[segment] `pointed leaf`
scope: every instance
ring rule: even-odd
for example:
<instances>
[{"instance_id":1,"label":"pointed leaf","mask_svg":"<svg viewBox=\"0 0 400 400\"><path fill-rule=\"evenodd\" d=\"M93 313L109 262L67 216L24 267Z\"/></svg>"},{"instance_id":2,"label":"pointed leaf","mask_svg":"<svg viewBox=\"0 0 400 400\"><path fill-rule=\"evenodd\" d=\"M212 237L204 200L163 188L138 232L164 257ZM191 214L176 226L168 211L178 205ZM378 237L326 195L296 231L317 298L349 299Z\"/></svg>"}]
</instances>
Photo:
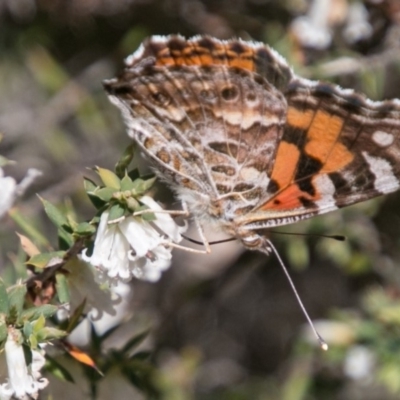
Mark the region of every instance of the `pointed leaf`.
<instances>
[{"instance_id":1,"label":"pointed leaf","mask_svg":"<svg viewBox=\"0 0 400 400\"><path fill-rule=\"evenodd\" d=\"M14 208L9 211L9 215L20 228L36 243L40 246L45 246L49 248L50 244L46 237L41 234L26 217L26 216L18 211L18 208Z\"/></svg>"},{"instance_id":2,"label":"pointed leaf","mask_svg":"<svg viewBox=\"0 0 400 400\"><path fill-rule=\"evenodd\" d=\"M84 188L87 193L94 192L98 186L98 185L95 184L95 182L88 178L84 177Z\"/></svg>"},{"instance_id":3,"label":"pointed leaf","mask_svg":"<svg viewBox=\"0 0 400 400\"><path fill-rule=\"evenodd\" d=\"M150 209L148 206L144 205L139 207L134 211L137 211L148 210L148 212L145 212L141 214L140 215L141 218L146 221L153 221L157 219L157 218L154 212L150 211Z\"/></svg>"},{"instance_id":4,"label":"pointed leaf","mask_svg":"<svg viewBox=\"0 0 400 400\"><path fill-rule=\"evenodd\" d=\"M75 327L80 323L82 314L83 314L86 303L86 297L74 311L72 315L70 316L68 326L66 330L68 333L72 332Z\"/></svg>"},{"instance_id":5,"label":"pointed leaf","mask_svg":"<svg viewBox=\"0 0 400 400\"><path fill-rule=\"evenodd\" d=\"M42 253L34 256L29 259L26 263L27 265L31 265L37 268L41 269L45 268L51 264L54 265L56 261L57 262L61 262L63 258L65 255L65 251L58 251L56 252Z\"/></svg>"},{"instance_id":6,"label":"pointed leaf","mask_svg":"<svg viewBox=\"0 0 400 400\"><path fill-rule=\"evenodd\" d=\"M143 342L144 339L148 336L150 331L148 330L145 331L137 335L128 341L123 347L121 351L122 353L126 353L128 352Z\"/></svg>"},{"instance_id":7,"label":"pointed leaf","mask_svg":"<svg viewBox=\"0 0 400 400\"><path fill-rule=\"evenodd\" d=\"M84 178L84 188L90 200L96 209L99 209L103 207L105 202L95 195L95 192L98 187L95 183L87 178Z\"/></svg>"},{"instance_id":8,"label":"pointed leaf","mask_svg":"<svg viewBox=\"0 0 400 400\"><path fill-rule=\"evenodd\" d=\"M68 232L64 229L63 228L59 228L58 231L58 236L59 248L66 251L70 248L71 248L74 243L74 238L72 234Z\"/></svg>"},{"instance_id":9,"label":"pointed leaf","mask_svg":"<svg viewBox=\"0 0 400 400\"><path fill-rule=\"evenodd\" d=\"M123 154L119 160L118 161L115 168L116 174L121 178L125 175L125 171L126 171L133 158L135 150L135 144L132 142L125 150Z\"/></svg>"},{"instance_id":10,"label":"pointed leaf","mask_svg":"<svg viewBox=\"0 0 400 400\"><path fill-rule=\"evenodd\" d=\"M154 177L144 180L141 189L144 192L142 193L146 192L153 186L157 179L158 178L154 176Z\"/></svg>"},{"instance_id":11,"label":"pointed leaf","mask_svg":"<svg viewBox=\"0 0 400 400\"><path fill-rule=\"evenodd\" d=\"M112 171L103 168L97 167L96 170L105 186L119 190L120 188L120 180L116 174L115 175Z\"/></svg>"},{"instance_id":12,"label":"pointed leaf","mask_svg":"<svg viewBox=\"0 0 400 400\"><path fill-rule=\"evenodd\" d=\"M59 228L61 228L64 226L68 226L68 221L67 219L62 212L58 210L55 206L48 201L38 196L42 203L45 211L50 220Z\"/></svg>"},{"instance_id":13,"label":"pointed leaf","mask_svg":"<svg viewBox=\"0 0 400 400\"><path fill-rule=\"evenodd\" d=\"M133 181L132 181L128 175L126 175L122 178L121 183L121 191L129 191L133 189L134 187Z\"/></svg>"},{"instance_id":14,"label":"pointed leaf","mask_svg":"<svg viewBox=\"0 0 400 400\"><path fill-rule=\"evenodd\" d=\"M58 298L61 304L69 303L70 299L70 296L68 284L66 276L62 273L57 273L56 276L56 290Z\"/></svg>"},{"instance_id":15,"label":"pointed leaf","mask_svg":"<svg viewBox=\"0 0 400 400\"><path fill-rule=\"evenodd\" d=\"M6 320L6 315L4 314L0 314L0 345L5 341L8 335L8 332Z\"/></svg>"},{"instance_id":16,"label":"pointed leaf","mask_svg":"<svg viewBox=\"0 0 400 400\"><path fill-rule=\"evenodd\" d=\"M67 332L51 327L44 327L36 333L36 336L38 340L38 342L49 341L57 339L60 339L66 336L67 336Z\"/></svg>"},{"instance_id":17,"label":"pointed leaf","mask_svg":"<svg viewBox=\"0 0 400 400\"><path fill-rule=\"evenodd\" d=\"M33 333L33 324L27 321L27 322L24 323L23 328L23 334L25 338L29 338Z\"/></svg>"},{"instance_id":18,"label":"pointed leaf","mask_svg":"<svg viewBox=\"0 0 400 400\"><path fill-rule=\"evenodd\" d=\"M29 337L29 342L32 348L36 349L38 345L38 342L36 336L33 334L32 333Z\"/></svg>"},{"instance_id":19,"label":"pointed leaf","mask_svg":"<svg viewBox=\"0 0 400 400\"><path fill-rule=\"evenodd\" d=\"M75 229L75 233L81 236L88 236L94 234L96 231L95 227L92 225L86 222L82 222L84 223L79 223Z\"/></svg>"},{"instance_id":20,"label":"pointed leaf","mask_svg":"<svg viewBox=\"0 0 400 400\"><path fill-rule=\"evenodd\" d=\"M3 280L0 277L0 313L3 313L7 315L9 311L9 302L7 289L5 285Z\"/></svg>"},{"instance_id":21,"label":"pointed leaf","mask_svg":"<svg viewBox=\"0 0 400 400\"><path fill-rule=\"evenodd\" d=\"M9 308L10 310L14 310L16 312L17 316L22 312L25 300L25 296L27 292L27 289L25 284L17 284L7 289L8 295L9 304Z\"/></svg>"},{"instance_id":22,"label":"pointed leaf","mask_svg":"<svg viewBox=\"0 0 400 400\"><path fill-rule=\"evenodd\" d=\"M67 369L60 364L54 359L47 354L46 355L46 371L47 371L51 373L56 377L63 381L72 382L70 383L75 383L73 378L72 376Z\"/></svg>"},{"instance_id":23,"label":"pointed leaf","mask_svg":"<svg viewBox=\"0 0 400 400\"><path fill-rule=\"evenodd\" d=\"M20 317L19 315L18 323L24 323L28 321L34 321L38 319L38 318L43 315L46 319L52 316L58 311L59 307L49 304L30 308L21 312Z\"/></svg>"},{"instance_id":24,"label":"pointed leaf","mask_svg":"<svg viewBox=\"0 0 400 400\"><path fill-rule=\"evenodd\" d=\"M27 237L17 232L18 233L16 233L20 240L20 243L22 248L27 255L31 257L40 253L39 249L35 246L33 242Z\"/></svg>"},{"instance_id":25,"label":"pointed leaf","mask_svg":"<svg viewBox=\"0 0 400 400\"><path fill-rule=\"evenodd\" d=\"M119 191L119 189L117 189L109 187L105 187L98 189L92 194L100 199L105 202L108 202L113 198L114 194L115 193Z\"/></svg>"},{"instance_id":26,"label":"pointed leaf","mask_svg":"<svg viewBox=\"0 0 400 400\"><path fill-rule=\"evenodd\" d=\"M41 330L45 327L46 320L45 319L43 315L40 315L38 319L35 321L34 321L32 325L33 329L33 334L35 334L35 335Z\"/></svg>"},{"instance_id":27,"label":"pointed leaf","mask_svg":"<svg viewBox=\"0 0 400 400\"><path fill-rule=\"evenodd\" d=\"M108 221L110 223L119 219L125 214L125 210L122 206L118 204L114 204L109 210L109 214Z\"/></svg>"},{"instance_id":28,"label":"pointed leaf","mask_svg":"<svg viewBox=\"0 0 400 400\"><path fill-rule=\"evenodd\" d=\"M142 195L150 189L154 184L156 180L156 177L155 177L145 180L144 180L140 178L135 180L133 183L132 193L136 196L140 196Z\"/></svg>"}]
</instances>

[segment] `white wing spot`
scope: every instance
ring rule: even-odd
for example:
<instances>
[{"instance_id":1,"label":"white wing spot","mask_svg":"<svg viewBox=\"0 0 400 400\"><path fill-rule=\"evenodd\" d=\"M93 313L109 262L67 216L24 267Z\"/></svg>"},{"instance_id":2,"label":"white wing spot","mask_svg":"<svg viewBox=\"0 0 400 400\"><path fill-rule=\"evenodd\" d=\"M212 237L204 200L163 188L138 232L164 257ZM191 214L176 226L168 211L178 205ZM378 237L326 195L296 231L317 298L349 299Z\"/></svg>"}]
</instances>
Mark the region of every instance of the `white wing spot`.
<instances>
[{"instance_id":1,"label":"white wing spot","mask_svg":"<svg viewBox=\"0 0 400 400\"><path fill-rule=\"evenodd\" d=\"M371 171L375 176L375 189L381 193L387 193L391 192L395 190L399 187L399 181L394 174L392 167L388 161L382 158L376 157L370 155L365 151L361 153L369 166Z\"/></svg>"},{"instance_id":2,"label":"white wing spot","mask_svg":"<svg viewBox=\"0 0 400 400\"><path fill-rule=\"evenodd\" d=\"M323 198L315 202L317 206L318 206L322 209L333 206L337 208L335 205L336 203L334 197L336 189L331 179L326 175L317 175L313 180L319 192L323 194Z\"/></svg>"},{"instance_id":3,"label":"white wing spot","mask_svg":"<svg viewBox=\"0 0 400 400\"><path fill-rule=\"evenodd\" d=\"M394 140L394 136L391 134L384 131L383 131L377 130L379 131L375 131L372 136L373 141L379 146L382 147L386 147L390 146L393 142Z\"/></svg>"}]
</instances>

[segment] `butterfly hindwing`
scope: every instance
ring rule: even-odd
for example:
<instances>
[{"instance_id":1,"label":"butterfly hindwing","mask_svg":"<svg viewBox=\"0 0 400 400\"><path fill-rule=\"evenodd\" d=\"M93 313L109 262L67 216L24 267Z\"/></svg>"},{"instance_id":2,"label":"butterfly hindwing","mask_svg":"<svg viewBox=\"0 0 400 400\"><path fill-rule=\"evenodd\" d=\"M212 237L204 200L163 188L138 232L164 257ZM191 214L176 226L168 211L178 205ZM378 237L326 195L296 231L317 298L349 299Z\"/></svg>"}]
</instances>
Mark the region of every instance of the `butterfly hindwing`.
<instances>
[{"instance_id":1,"label":"butterfly hindwing","mask_svg":"<svg viewBox=\"0 0 400 400\"><path fill-rule=\"evenodd\" d=\"M282 140L279 145L271 177L270 186L274 187L274 193L257 210L262 211L307 217L372 198L381 194L392 192L399 188L400 170L397 160L400 154L400 105L399 101L373 102L353 92L330 85L302 80L295 80L288 86L286 97L288 104L286 124Z\"/></svg>"}]
</instances>

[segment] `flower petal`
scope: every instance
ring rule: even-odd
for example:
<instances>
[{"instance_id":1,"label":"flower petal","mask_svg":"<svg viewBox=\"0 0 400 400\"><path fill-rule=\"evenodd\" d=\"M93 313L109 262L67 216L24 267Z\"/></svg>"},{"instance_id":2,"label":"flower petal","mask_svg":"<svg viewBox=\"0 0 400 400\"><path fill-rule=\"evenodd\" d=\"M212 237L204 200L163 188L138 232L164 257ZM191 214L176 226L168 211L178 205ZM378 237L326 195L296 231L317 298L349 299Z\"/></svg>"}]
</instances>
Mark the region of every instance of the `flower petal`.
<instances>
[{"instance_id":1,"label":"flower petal","mask_svg":"<svg viewBox=\"0 0 400 400\"><path fill-rule=\"evenodd\" d=\"M182 240L182 236L179 234L186 231L187 226L181 226L177 225L173 219L170 214L164 213L155 213L156 219L153 223L157 225L157 227L163 231L173 242L178 243ZM151 209L160 211L163 210L160 205L156 202L151 197L147 196L143 196L140 200L142 202L146 205Z\"/></svg>"}]
</instances>

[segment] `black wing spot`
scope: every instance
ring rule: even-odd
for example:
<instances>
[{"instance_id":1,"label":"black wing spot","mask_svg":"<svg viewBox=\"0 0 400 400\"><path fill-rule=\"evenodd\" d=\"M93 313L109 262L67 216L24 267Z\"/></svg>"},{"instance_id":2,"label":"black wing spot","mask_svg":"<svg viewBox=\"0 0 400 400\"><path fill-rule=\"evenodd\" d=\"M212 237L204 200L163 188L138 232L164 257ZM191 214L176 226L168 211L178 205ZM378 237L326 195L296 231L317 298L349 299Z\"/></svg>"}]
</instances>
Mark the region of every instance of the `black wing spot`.
<instances>
[{"instance_id":1,"label":"black wing spot","mask_svg":"<svg viewBox=\"0 0 400 400\"><path fill-rule=\"evenodd\" d=\"M237 87L233 86L229 86L222 89L221 94L222 98L227 101L231 101L236 100L239 95L239 91Z\"/></svg>"}]
</instances>

